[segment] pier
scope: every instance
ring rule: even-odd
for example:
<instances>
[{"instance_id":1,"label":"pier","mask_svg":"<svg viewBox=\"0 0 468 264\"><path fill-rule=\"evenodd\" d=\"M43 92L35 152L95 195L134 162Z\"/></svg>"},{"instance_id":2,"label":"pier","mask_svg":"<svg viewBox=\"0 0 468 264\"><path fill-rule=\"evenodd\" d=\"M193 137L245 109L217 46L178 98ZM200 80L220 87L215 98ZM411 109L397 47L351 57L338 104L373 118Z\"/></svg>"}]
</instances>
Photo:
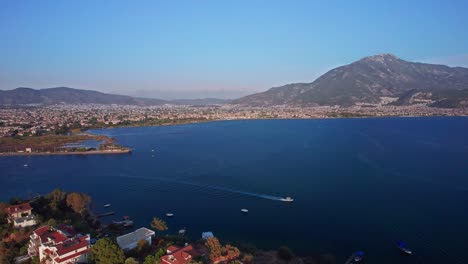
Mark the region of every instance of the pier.
<instances>
[{"instance_id":1,"label":"pier","mask_svg":"<svg viewBox=\"0 0 468 264\"><path fill-rule=\"evenodd\" d=\"M96 216L99 218L107 216L113 215L116 213L114 212L109 212L105 213L99 214Z\"/></svg>"}]
</instances>

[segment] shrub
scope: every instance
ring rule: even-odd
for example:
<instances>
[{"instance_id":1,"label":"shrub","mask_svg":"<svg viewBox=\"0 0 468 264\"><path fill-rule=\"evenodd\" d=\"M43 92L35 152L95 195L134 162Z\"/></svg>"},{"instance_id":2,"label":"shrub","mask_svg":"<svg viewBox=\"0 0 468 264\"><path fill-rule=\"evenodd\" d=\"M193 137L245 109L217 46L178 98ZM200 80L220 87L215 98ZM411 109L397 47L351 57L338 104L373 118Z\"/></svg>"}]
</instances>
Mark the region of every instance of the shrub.
<instances>
[{"instance_id":1,"label":"shrub","mask_svg":"<svg viewBox=\"0 0 468 264\"><path fill-rule=\"evenodd\" d=\"M283 260L290 261L294 256L293 252L288 247L284 246L283 246L279 248L277 252L278 257Z\"/></svg>"}]
</instances>

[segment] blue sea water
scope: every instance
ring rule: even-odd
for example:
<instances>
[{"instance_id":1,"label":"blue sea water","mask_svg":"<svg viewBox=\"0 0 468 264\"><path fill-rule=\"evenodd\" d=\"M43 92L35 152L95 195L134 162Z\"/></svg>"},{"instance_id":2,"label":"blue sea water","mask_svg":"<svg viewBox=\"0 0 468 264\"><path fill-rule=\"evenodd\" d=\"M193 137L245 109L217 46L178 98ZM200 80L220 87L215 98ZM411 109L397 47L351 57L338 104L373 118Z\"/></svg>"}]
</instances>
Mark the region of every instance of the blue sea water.
<instances>
[{"instance_id":1,"label":"blue sea water","mask_svg":"<svg viewBox=\"0 0 468 264\"><path fill-rule=\"evenodd\" d=\"M109 217L109 221L127 215L136 221L136 226L148 226L153 216L165 217L165 212L175 213L175 218L166 219L172 233L186 227L191 238L199 238L202 231L211 231L223 241L253 244L260 248L276 248L285 244L301 255L328 254L335 255L338 263L343 263L352 252L362 250L366 252L368 263L468 263L468 118L454 117L450 118L384 118L356 119L227 121L173 126L105 129L91 132L116 137L119 143L133 148L133 153L126 155L0 157L0 201L15 196L26 197L46 193L57 187L69 191L87 192L92 196L94 210L104 212L103 204L110 202L117 215ZM403 239L415 252L413 256L402 256L393 244L396 239ZM278 201L279 197L292 196L296 201L290 204ZM244 215L239 211L243 208L249 209L249 214Z\"/></svg>"}]
</instances>

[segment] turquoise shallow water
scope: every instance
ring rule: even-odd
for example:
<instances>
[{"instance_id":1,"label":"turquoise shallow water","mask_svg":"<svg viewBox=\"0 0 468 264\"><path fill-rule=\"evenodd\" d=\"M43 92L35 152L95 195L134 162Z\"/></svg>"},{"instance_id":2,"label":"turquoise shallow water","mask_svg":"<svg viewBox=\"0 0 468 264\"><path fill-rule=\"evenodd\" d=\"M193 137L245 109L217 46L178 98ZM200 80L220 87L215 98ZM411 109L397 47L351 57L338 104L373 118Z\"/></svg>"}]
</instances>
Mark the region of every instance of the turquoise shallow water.
<instances>
[{"instance_id":1,"label":"turquoise shallow water","mask_svg":"<svg viewBox=\"0 0 468 264\"><path fill-rule=\"evenodd\" d=\"M468 263L468 152L468 118L383 118L377 119L275 120L228 121L174 126L107 129L92 132L116 137L119 143L134 148L134 153L126 155L0 157L0 199L5 200L13 196L27 197L39 193L46 193L57 187L70 191L88 192L92 197L95 211L105 211L102 204L109 203L117 214L108 221L128 214L138 225L148 225L153 216L163 216L167 212L175 213L175 218L167 219L172 232L186 226L190 236L197 239L203 231L212 231L222 239L242 243L250 243L262 248L276 248L281 245L288 245L300 254L333 254L341 264L355 250L365 250L369 263ZM404 258L395 248L393 242L397 239L403 239L414 249L414 256ZM289 205L276 199L290 195L297 200ZM249 215L241 215L240 208L249 208Z\"/></svg>"}]
</instances>

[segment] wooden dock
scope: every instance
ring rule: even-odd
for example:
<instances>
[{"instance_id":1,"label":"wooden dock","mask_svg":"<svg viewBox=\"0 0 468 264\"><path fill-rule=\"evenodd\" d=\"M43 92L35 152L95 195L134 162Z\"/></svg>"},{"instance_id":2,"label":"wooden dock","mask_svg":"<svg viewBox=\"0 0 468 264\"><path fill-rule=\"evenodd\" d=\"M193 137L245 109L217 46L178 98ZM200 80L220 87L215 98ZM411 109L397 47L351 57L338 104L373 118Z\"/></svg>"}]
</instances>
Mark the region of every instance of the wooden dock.
<instances>
[{"instance_id":1,"label":"wooden dock","mask_svg":"<svg viewBox=\"0 0 468 264\"><path fill-rule=\"evenodd\" d=\"M114 212L106 212L108 213L98 214L97 217L99 218L107 216L113 215L116 213Z\"/></svg>"}]
</instances>

